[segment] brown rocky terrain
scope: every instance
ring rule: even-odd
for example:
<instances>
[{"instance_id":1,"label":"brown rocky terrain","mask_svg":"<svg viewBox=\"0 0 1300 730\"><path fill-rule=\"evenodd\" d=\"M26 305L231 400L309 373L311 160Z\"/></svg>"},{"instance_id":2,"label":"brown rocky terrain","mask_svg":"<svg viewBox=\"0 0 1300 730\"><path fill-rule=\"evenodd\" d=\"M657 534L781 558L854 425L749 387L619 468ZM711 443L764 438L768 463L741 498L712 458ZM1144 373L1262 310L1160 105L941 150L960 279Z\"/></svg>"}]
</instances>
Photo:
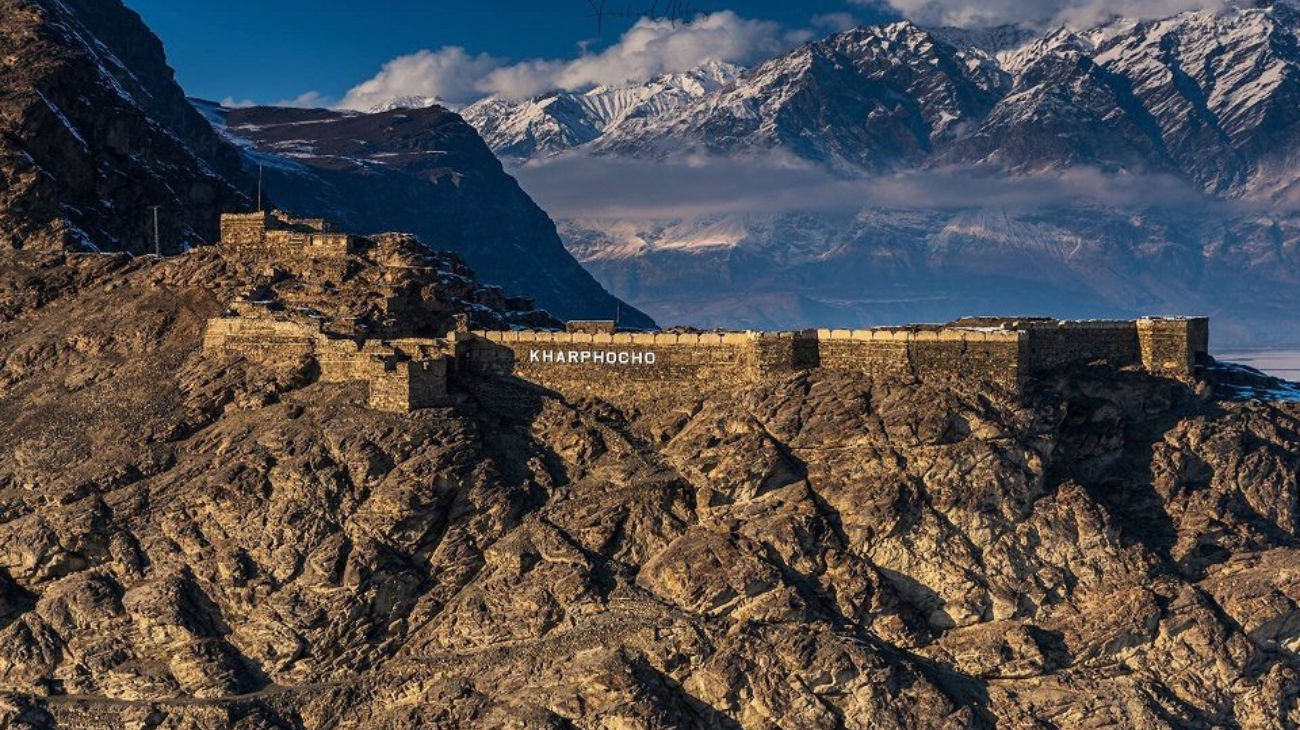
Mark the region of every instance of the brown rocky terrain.
<instances>
[{"instance_id":1,"label":"brown rocky terrain","mask_svg":"<svg viewBox=\"0 0 1300 730\"><path fill-rule=\"evenodd\" d=\"M597 400L571 401L520 382L459 377L453 406L400 415L368 410L361 386L317 383L307 363L267 369L201 352L203 323L254 286L291 300L306 293L355 311L382 279L363 261L329 292L290 272L245 270L206 250L165 260L19 253L0 258L0 727L31 729L746 728L1297 728L1300 716L1300 404L1232 399L1227 370L1187 383L1101 368L1081 368L1036 382L1024 402L993 388L866 379L812 371L705 397L681 384L687 406L619 411ZM509 319L467 276L407 281L444 309Z\"/></svg>"}]
</instances>

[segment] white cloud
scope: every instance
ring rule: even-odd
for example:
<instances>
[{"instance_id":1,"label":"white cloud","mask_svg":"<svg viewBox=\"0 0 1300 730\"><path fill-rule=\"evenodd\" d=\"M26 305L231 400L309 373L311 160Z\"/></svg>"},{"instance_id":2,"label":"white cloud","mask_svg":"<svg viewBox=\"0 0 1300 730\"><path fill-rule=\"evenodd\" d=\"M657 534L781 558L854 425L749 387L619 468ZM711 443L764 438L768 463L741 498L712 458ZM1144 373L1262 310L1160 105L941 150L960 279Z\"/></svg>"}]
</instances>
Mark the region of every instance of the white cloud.
<instances>
[{"instance_id":1,"label":"white cloud","mask_svg":"<svg viewBox=\"0 0 1300 730\"><path fill-rule=\"evenodd\" d=\"M1067 206L1093 206L1141 209L1173 208L1207 210L1221 205L1171 175L1108 174L1086 166L1035 176L1011 177L992 167L957 167L883 175L862 179L845 179L777 151L759 158L744 160L695 156L661 162L599 157L576 153L529 164L510 171L543 208L558 218L643 219L673 219L725 213L769 213L802 211L853 212L866 207L945 210L992 207L1023 210Z\"/></svg>"},{"instance_id":2,"label":"white cloud","mask_svg":"<svg viewBox=\"0 0 1300 730\"><path fill-rule=\"evenodd\" d=\"M296 108L329 108L335 105L336 101L332 98L315 91L307 91L291 99L283 99L267 105L270 106ZM219 102L221 106L229 109L254 107L264 105L248 98L241 99L231 96L226 96Z\"/></svg>"},{"instance_id":3,"label":"white cloud","mask_svg":"<svg viewBox=\"0 0 1300 730\"><path fill-rule=\"evenodd\" d=\"M965 27L981 27L1010 23L1033 26L1042 26L1063 24L1076 27L1089 26L1116 16L1144 19L1167 17L1188 10L1220 10L1234 3L1229 0L887 0L887 5L906 17L922 24L953 25ZM850 0L855 4L880 8L882 0Z\"/></svg>"},{"instance_id":4,"label":"white cloud","mask_svg":"<svg viewBox=\"0 0 1300 730\"><path fill-rule=\"evenodd\" d=\"M697 17L688 23L642 19L626 32L617 43L598 53L585 55L569 61L534 61L500 69L485 80L483 90L511 97L525 97L553 89L575 90L597 85L643 80L665 73L688 70L712 59L745 65L768 58L811 38L807 32L787 31L777 23L743 18L729 10Z\"/></svg>"},{"instance_id":5,"label":"white cloud","mask_svg":"<svg viewBox=\"0 0 1300 730\"><path fill-rule=\"evenodd\" d=\"M641 19L622 35L616 43L596 53L585 53L573 59L536 59L510 64L487 54L472 55L457 46L434 51L425 50L389 61L375 77L350 90L340 105L346 108L365 109L398 96L437 96L454 103L468 103L493 93L512 98L530 97L553 89L576 90L599 85L645 80L661 74L688 70L710 60L748 65L773 56L813 37L809 31L790 31L773 22L742 18L730 10L695 17L689 22Z\"/></svg>"},{"instance_id":6,"label":"white cloud","mask_svg":"<svg viewBox=\"0 0 1300 730\"><path fill-rule=\"evenodd\" d=\"M383 66L376 76L350 90L340 104L343 108L367 109L399 96L439 97L451 103L467 103L483 96L478 87L489 74L500 68L503 61L487 54L470 54L464 48L452 46L435 51L424 50L394 59Z\"/></svg>"},{"instance_id":7,"label":"white cloud","mask_svg":"<svg viewBox=\"0 0 1300 730\"><path fill-rule=\"evenodd\" d=\"M305 108L327 108L334 105L335 100L318 92L313 90L301 94L294 98L281 100L275 103L274 106L282 107Z\"/></svg>"}]
</instances>

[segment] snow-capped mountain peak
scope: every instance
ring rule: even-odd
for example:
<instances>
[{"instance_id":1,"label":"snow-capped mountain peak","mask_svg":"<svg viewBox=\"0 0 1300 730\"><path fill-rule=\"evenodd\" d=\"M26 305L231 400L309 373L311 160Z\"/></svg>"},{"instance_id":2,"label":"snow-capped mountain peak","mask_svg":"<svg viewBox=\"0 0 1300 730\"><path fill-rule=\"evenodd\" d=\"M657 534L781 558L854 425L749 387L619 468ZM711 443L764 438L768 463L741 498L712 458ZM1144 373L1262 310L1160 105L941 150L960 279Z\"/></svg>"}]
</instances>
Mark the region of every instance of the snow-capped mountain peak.
<instances>
[{"instance_id":1,"label":"snow-capped mountain peak","mask_svg":"<svg viewBox=\"0 0 1300 730\"><path fill-rule=\"evenodd\" d=\"M1156 20L1115 18L1093 27L1059 27L1036 33L1012 26L980 30L929 28L905 21L851 29L802 46L698 89L680 80L545 96L522 104L490 100L467 115L499 154L527 160L577 148L592 155L722 165L721 169L758 170L774 158L860 180L836 181L847 190L885 188L900 178L936 181L935 197L957 202L930 203L921 189L914 208L865 202L846 220L793 178L786 207L773 211L762 189L720 214L658 219L696 204L660 207L644 221L622 210L605 220L591 207L559 224L569 246L609 287L651 309L663 322L711 310L719 321L793 325L868 317L947 315L943 297L969 302L968 282L1017 282L1013 300L989 299L992 309L1056 300L1063 289L1115 310L1204 309L1256 320L1260 290L1287 301L1300 277L1300 222L1293 212L1300 201L1300 22L1296 8L1278 1L1269 6L1191 11ZM996 189L1046 202L1017 210L960 175L974 168ZM1277 205L1266 217L1233 212ZM535 165L529 177L542 182L547 165Z\"/></svg>"},{"instance_id":2,"label":"snow-capped mountain peak","mask_svg":"<svg viewBox=\"0 0 1300 730\"><path fill-rule=\"evenodd\" d=\"M897 168L927 157L935 145L963 125L986 114L1009 81L990 55L980 49L952 46L937 35L907 20L885 25L859 27L801 47L742 73L734 82L646 124L626 125L603 135L590 146L599 153L640 156L664 156L688 149L718 155L750 155L778 149L846 174Z\"/></svg>"},{"instance_id":3,"label":"snow-capped mountain peak","mask_svg":"<svg viewBox=\"0 0 1300 730\"><path fill-rule=\"evenodd\" d=\"M367 112L374 114L405 109L425 109L436 105L455 110L455 106L436 96L404 95L394 97L368 108Z\"/></svg>"},{"instance_id":4,"label":"snow-capped mountain peak","mask_svg":"<svg viewBox=\"0 0 1300 730\"><path fill-rule=\"evenodd\" d=\"M551 94L522 102L488 99L466 110L465 115L499 155L523 161L581 147L596 154L656 159L685 152L740 158L780 151L847 176L944 165L993 164L1021 174L1085 165L1105 170L1170 173L1208 191L1233 195L1292 196L1300 157L1300 23L1294 7L1276 2L1273 6L1184 12L1161 20L1115 19L1093 28L1061 27L1037 34L1011 25L984 30L932 29L907 21L855 28L800 47L745 70L717 63L643 83Z\"/></svg>"},{"instance_id":5,"label":"snow-capped mountain peak","mask_svg":"<svg viewBox=\"0 0 1300 730\"><path fill-rule=\"evenodd\" d=\"M709 95L732 83L742 71L738 66L718 61L709 61L689 71L665 74L641 83L599 86L585 91L559 91L520 101L489 97L466 108L462 113L499 155L510 158L525 159L556 154L590 142L603 135L616 132L627 123L663 116L689 102Z\"/></svg>"}]
</instances>

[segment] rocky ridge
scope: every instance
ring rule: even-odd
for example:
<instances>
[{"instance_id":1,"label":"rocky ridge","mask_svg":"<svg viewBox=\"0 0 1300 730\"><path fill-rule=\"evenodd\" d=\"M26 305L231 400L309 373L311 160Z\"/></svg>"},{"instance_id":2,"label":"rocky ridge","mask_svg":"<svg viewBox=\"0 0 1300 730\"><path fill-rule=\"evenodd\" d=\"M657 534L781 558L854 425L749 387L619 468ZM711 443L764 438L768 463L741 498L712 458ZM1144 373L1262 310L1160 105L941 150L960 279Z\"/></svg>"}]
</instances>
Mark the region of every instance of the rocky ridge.
<instances>
[{"instance_id":1,"label":"rocky ridge","mask_svg":"<svg viewBox=\"0 0 1300 730\"><path fill-rule=\"evenodd\" d=\"M152 206L159 206L159 230L168 252L183 246L215 241L217 214L247 206L249 185L236 150L224 144L186 100L166 63L161 45L136 14L116 0L6 0L0 4L0 64L0 246L54 251L66 247L144 252L154 248Z\"/></svg>"},{"instance_id":2,"label":"rocky ridge","mask_svg":"<svg viewBox=\"0 0 1300 730\"><path fill-rule=\"evenodd\" d=\"M321 136L322 157L258 154L250 140L230 134L217 117L217 128L186 98L167 63L161 42L121 0L6 0L0 3L0 64L0 247L7 249L153 252L157 232L158 248L169 254L217 241L219 214L253 210L258 192L258 163L269 166L263 205L275 202L305 217L323 217L356 232L404 230L418 234L433 250L457 250L481 276L569 317L610 317L621 308L635 325L652 326L650 319L610 296L565 251L550 220L514 182L468 126L441 108L376 116L380 128L399 127L375 151L374 161L387 157L386 167L350 165L360 155L347 140ZM363 137L365 123L338 124L338 128ZM284 133L268 122L265 136ZM252 117L268 113L249 110L237 114ZM401 124L414 115L420 125Z\"/></svg>"},{"instance_id":3,"label":"rocky ridge","mask_svg":"<svg viewBox=\"0 0 1300 730\"><path fill-rule=\"evenodd\" d=\"M16 728L443 728L1290 727L1300 721L1300 495L1300 411L1294 403L1224 397L1248 386L1234 370L1210 370L1188 383L1088 366L1042 378L1023 401L996 389L803 373L704 397L681 384L682 408L617 410L597 400L568 400L516 381L459 378L455 404L403 416L368 410L357 387L317 383L308 367L267 368L201 354L202 324L259 277L205 251L161 261L110 256L7 256L0 276L0 692L0 724ZM470 290L447 295L448 311L469 311ZM270 285L291 292L294 276Z\"/></svg>"}]
</instances>

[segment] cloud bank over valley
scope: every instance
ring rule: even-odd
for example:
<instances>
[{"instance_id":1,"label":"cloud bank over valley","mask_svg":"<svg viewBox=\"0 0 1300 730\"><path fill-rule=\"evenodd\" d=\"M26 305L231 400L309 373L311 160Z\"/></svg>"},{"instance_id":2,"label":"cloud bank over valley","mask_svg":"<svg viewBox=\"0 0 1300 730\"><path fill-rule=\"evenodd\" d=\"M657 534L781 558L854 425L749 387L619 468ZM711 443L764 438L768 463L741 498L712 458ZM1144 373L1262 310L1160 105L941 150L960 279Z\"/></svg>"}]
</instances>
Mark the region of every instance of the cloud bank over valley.
<instances>
[{"instance_id":1,"label":"cloud bank over valley","mask_svg":"<svg viewBox=\"0 0 1300 730\"><path fill-rule=\"evenodd\" d=\"M701 15L688 22L641 19L608 48L569 59L532 59L514 62L484 53L475 54L457 46L425 50L391 60L372 78L352 88L339 103L339 107L364 110L398 97L435 97L460 106L491 95L518 100L554 90L573 90L645 80L660 74L687 71L711 60L747 65L769 58L815 37L811 30L789 30L774 22L744 18L730 10ZM826 18L831 25L847 23L844 17Z\"/></svg>"}]
</instances>

